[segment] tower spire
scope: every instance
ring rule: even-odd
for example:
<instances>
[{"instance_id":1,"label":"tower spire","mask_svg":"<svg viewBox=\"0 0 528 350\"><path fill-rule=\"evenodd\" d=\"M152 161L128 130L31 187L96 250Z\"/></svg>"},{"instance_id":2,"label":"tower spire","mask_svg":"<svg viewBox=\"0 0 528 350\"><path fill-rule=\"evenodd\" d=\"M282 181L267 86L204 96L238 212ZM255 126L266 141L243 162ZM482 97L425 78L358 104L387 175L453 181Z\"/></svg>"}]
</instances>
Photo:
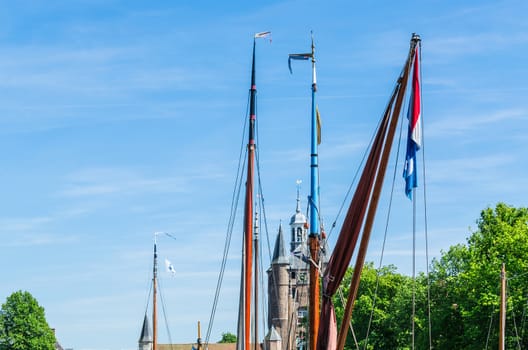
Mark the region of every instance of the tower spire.
<instances>
[{"instance_id":1,"label":"tower spire","mask_svg":"<svg viewBox=\"0 0 528 350\"><path fill-rule=\"evenodd\" d=\"M303 180L298 180L296 181L297 187L297 196L296 213L300 213L301 212L300 199L300 189L302 181Z\"/></svg>"}]
</instances>

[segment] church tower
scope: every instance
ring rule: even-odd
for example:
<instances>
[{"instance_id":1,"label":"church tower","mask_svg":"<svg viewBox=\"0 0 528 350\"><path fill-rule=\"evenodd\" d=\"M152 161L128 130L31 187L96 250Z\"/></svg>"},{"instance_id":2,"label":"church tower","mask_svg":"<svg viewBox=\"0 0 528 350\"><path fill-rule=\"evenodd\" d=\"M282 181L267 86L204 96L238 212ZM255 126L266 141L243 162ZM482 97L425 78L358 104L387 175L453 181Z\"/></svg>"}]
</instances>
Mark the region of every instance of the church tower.
<instances>
[{"instance_id":1,"label":"church tower","mask_svg":"<svg viewBox=\"0 0 528 350\"><path fill-rule=\"evenodd\" d=\"M309 294L309 266L305 258L310 256L308 245L308 221L305 215L301 212L300 195L300 180L297 185L296 213L290 218L290 225L291 239L290 243L291 259L289 268L290 286L290 293L291 297L290 304L290 317L292 344L291 349L306 349L306 340L308 316Z\"/></svg>"},{"instance_id":2,"label":"church tower","mask_svg":"<svg viewBox=\"0 0 528 350\"><path fill-rule=\"evenodd\" d=\"M152 348L152 341L153 343L151 332L147 315L145 315L141 333L138 343L138 350L151 350Z\"/></svg>"},{"instance_id":3,"label":"church tower","mask_svg":"<svg viewBox=\"0 0 528 350\"><path fill-rule=\"evenodd\" d=\"M303 245L306 246L307 238L307 221L306 216L302 214L301 210L300 199L300 182L297 189L297 199L296 210L295 214L291 217L290 222L291 233L290 250L292 252L298 251L300 249L304 248Z\"/></svg>"},{"instance_id":4,"label":"church tower","mask_svg":"<svg viewBox=\"0 0 528 350\"><path fill-rule=\"evenodd\" d=\"M289 251L287 255L285 247L282 226L280 226L272 259L271 266L268 270L268 299L269 303L268 322L270 329L267 339L271 350L271 338L276 339L275 344L281 344L281 350L306 348L305 341L308 304L309 267L302 257L308 256L307 239L307 232L308 228L306 216L301 213L300 190L298 186L297 193L297 201L295 214L290 218ZM280 342L276 341L279 337Z\"/></svg>"},{"instance_id":5,"label":"church tower","mask_svg":"<svg viewBox=\"0 0 528 350\"><path fill-rule=\"evenodd\" d=\"M286 254L286 250L284 246L282 223L279 227L278 235L275 243L271 265L268 271L268 324L270 328L270 336L273 335L275 341L280 341L283 349L287 348L288 340L289 298L290 289L289 280L289 267L290 263L289 258Z\"/></svg>"}]
</instances>

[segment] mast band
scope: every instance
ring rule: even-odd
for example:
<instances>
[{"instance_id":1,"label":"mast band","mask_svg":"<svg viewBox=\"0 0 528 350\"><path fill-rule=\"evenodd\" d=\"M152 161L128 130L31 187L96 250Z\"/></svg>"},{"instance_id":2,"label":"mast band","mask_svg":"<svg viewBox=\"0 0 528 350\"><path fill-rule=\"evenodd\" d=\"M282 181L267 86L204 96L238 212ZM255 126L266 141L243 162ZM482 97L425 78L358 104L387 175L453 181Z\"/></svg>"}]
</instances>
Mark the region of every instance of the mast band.
<instances>
[{"instance_id":1,"label":"mast band","mask_svg":"<svg viewBox=\"0 0 528 350\"><path fill-rule=\"evenodd\" d=\"M256 120L256 116L257 115L253 114L251 115L250 116L251 121L252 120Z\"/></svg>"}]
</instances>

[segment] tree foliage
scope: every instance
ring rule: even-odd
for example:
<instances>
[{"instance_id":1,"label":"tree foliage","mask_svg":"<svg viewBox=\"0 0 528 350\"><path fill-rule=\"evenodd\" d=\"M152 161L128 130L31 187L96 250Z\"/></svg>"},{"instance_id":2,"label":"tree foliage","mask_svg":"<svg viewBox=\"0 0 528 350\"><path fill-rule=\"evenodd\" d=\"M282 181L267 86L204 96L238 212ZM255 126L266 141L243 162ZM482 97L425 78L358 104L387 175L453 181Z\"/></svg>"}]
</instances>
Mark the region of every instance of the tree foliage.
<instances>
[{"instance_id":1,"label":"tree foliage","mask_svg":"<svg viewBox=\"0 0 528 350\"><path fill-rule=\"evenodd\" d=\"M417 295L418 305L423 305L426 291L424 287L423 276L419 277L414 283L410 277L396 273L396 268L392 265L383 267L377 271L370 262L363 267L358 295L353 312L352 323L357 342L360 349L406 349L410 343L411 338L412 293L413 285ZM339 328L344 311L343 302L338 294L334 300ZM345 297L348 293L353 269L349 267L342 284L342 290ZM346 349L356 349L353 335L349 330L346 342ZM423 319L424 311L417 306L417 320ZM418 321L416 334L421 334Z\"/></svg>"},{"instance_id":2,"label":"tree foliage","mask_svg":"<svg viewBox=\"0 0 528 350\"><path fill-rule=\"evenodd\" d=\"M46 322L44 308L40 306L36 300L29 292L23 291L17 291L9 296L0 311L0 350L25 350L29 349L36 350L53 350L56 340L53 332Z\"/></svg>"},{"instance_id":3,"label":"tree foliage","mask_svg":"<svg viewBox=\"0 0 528 350\"><path fill-rule=\"evenodd\" d=\"M362 272L361 282L352 318L353 327L360 349L410 349L411 340L412 291L415 290L415 349L429 349L428 286L430 295L432 348L437 349L477 350L498 348L498 319L500 296L500 272L502 263L506 263L508 288L506 347L528 349L528 208L515 208L499 203L496 207L483 210L477 222L477 230L467 239L467 243L453 246L438 259L432 262L429 280L423 275L418 276L414 282L411 277L398 274L394 266L389 266L376 270L372 264L366 264ZM343 316L343 304L337 295L334 300L338 324ZM349 268L342 284L343 295L347 295L353 268ZM346 343L346 349L357 349L350 331Z\"/></svg>"},{"instance_id":4,"label":"tree foliage","mask_svg":"<svg viewBox=\"0 0 528 350\"><path fill-rule=\"evenodd\" d=\"M506 348L528 348L528 339L524 334L528 289L528 277L526 273L528 266L528 209L511 207L500 202L494 209L488 208L482 211L477 223L477 230L470 235L466 246L462 245L451 247L447 253L443 254L440 260L433 262L432 279L432 293L434 305L434 320L436 325L434 332L438 341L437 348L444 349L454 348L461 349L483 349L487 343L489 348L497 348L498 340L498 317L500 297L500 272L502 263L506 263L508 291Z\"/></svg>"},{"instance_id":5,"label":"tree foliage","mask_svg":"<svg viewBox=\"0 0 528 350\"><path fill-rule=\"evenodd\" d=\"M224 332L226 333L222 333L222 336L220 341L217 342L219 343L236 343L237 341L237 337L236 335L229 332Z\"/></svg>"}]
</instances>

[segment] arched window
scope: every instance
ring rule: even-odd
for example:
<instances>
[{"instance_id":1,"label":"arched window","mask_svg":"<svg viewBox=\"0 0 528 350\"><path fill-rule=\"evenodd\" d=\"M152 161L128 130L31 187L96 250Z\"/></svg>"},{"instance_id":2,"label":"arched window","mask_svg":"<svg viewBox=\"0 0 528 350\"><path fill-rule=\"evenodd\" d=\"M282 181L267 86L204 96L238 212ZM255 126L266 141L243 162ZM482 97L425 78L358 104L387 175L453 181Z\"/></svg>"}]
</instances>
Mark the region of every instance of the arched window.
<instances>
[{"instance_id":1,"label":"arched window","mask_svg":"<svg viewBox=\"0 0 528 350\"><path fill-rule=\"evenodd\" d=\"M299 227L297 229L297 234L296 241L298 242L302 242L303 236L302 238L303 234L302 229L303 228Z\"/></svg>"}]
</instances>

